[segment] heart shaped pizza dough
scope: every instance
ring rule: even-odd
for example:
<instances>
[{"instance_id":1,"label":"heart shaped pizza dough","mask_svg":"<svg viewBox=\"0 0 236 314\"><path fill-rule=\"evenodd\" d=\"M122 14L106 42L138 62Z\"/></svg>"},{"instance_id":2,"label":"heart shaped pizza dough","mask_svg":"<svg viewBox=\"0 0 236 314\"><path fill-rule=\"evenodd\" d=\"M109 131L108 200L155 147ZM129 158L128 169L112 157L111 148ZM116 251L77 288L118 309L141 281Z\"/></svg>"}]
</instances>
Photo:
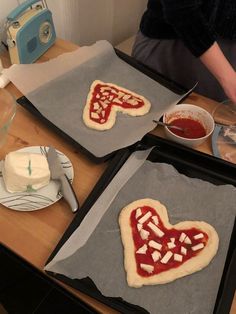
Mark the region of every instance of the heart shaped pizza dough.
<instances>
[{"instance_id":1,"label":"heart shaped pizza dough","mask_svg":"<svg viewBox=\"0 0 236 314\"><path fill-rule=\"evenodd\" d=\"M150 109L151 105L149 101L144 97L128 90L124 88L111 83L105 83L96 79L92 84L87 98L86 104L84 108L83 115L83 120L86 126L93 129L100 130L106 130L112 128L116 120L116 116L117 112L121 112L133 116L140 116L146 114Z\"/></svg>"},{"instance_id":2,"label":"heart shaped pizza dough","mask_svg":"<svg viewBox=\"0 0 236 314\"><path fill-rule=\"evenodd\" d=\"M121 237L124 249L124 266L127 273L127 281L129 286L138 288L144 285L151 285L167 283L200 270L208 265L218 250L219 239L217 233L213 227L207 223L202 221L187 221L181 222L175 225L170 225L166 207L158 201L151 199L142 199L133 202L121 210L119 217L119 222L121 233Z\"/></svg>"}]
</instances>

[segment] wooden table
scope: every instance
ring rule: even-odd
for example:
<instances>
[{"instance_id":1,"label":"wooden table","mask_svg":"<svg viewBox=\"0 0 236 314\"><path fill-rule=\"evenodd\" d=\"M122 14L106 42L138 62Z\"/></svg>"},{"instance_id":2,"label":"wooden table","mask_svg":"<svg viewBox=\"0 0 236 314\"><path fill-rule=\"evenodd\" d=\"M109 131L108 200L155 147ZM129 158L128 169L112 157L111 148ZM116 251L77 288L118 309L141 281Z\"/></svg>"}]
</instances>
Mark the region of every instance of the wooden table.
<instances>
[{"instance_id":1,"label":"wooden table","mask_svg":"<svg viewBox=\"0 0 236 314\"><path fill-rule=\"evenodd\" d=\"M1 242L40 270L42 270L46 261L72 220L74 216L65 202L62 198L60 201L43 210L30 212L24 212L14 211L0 205L0 236ZM0 161L9 151L13 151L23 147L40 145L47 146L52 145L59 150L65 153L71 160L74 168L75 178L73 185L80 203L83 203L102 174L107 167L107 163L97 165L91 162L71 145L62 140L58 135L44 125L35 117L22 107L18 105L17 113L8 135L6 144L0 149ZM55 57L65 52L72 51L78 48L78 46L58 39L54 45L38 61L43 62ZM91 305L97 310L102 313L118 313L86 295L59 282L62 285L83 300ZM213 110L217 103L193 93L188 98L186 102L198 105L210 111ZM17 98L23 96L11 82L6 88ZM198 150L211 154L211 149L210 142L205 142ZM7 53L2 56L2 60L5 67L10 65L8 54ZM158 127L151 133L164 136L162 128ZM236 312L236 300L234 299L231 314Z\"/></svg>"}]
</instances>

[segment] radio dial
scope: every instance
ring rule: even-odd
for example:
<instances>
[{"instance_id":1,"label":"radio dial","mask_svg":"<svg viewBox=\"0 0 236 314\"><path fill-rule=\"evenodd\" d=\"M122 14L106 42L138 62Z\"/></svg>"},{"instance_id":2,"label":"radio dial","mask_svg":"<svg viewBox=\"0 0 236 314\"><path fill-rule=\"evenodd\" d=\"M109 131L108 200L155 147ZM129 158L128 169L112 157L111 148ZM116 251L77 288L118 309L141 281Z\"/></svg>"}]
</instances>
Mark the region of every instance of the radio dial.
<instances>
[{"instance_id":1,"label":"radio dial","mask_svg":"<svg viewBox=\"0 0 236 314\"><path fill-rule=\"evenodd\" d=\"M39 31L39 38L41 42L45 44L48 43L51 38L52 34L52 27L50 23L49 22L45 22L40 26Z\"/></svg>"}]
</instances>

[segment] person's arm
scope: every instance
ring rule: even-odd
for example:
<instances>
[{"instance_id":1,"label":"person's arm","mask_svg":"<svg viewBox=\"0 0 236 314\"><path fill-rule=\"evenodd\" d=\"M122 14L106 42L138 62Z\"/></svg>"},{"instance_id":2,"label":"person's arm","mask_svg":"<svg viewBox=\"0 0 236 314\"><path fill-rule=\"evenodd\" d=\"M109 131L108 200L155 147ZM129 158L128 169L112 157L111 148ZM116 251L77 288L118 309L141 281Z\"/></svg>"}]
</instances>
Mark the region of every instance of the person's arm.
<instances>
[{"instance_id":1,"label":"person's arm","mask_svg":"<svg viewBox=\"0 0 236 314\"><path fill-rule=\"evenodd\" d=\"M186 46L192 53L195 57L200 58L201 61L218 81L222 87L226 95L236 104L236 73L235 71L226 58L216 41L216 35L214 30L214 26L209 24L209 22L202 13L201 8L201 2L194 0L183 0L179 1L173 0L161 0L164 9L164 13L167 20L173 27Z\"/></svg>"},{"instance_id":2,"label":"person's arm","mask_svg":"<svg viewBox=\"0 0 236 314\"><path fill-rule=\"evenodd\" d=\"M218 81L224 90L225 94L230 98L232 102L236 103L236 73L235 71L229 62L224 55L216 41L214 44L199 57L202 62Z\"/></svg>"},{"instance_id":3,"label":"person's arm","mask_svg":"<svg viewBox=\"0 0 236 314\"><path fill-rule=\"evenodd\" d=\"M183 42L185 45L196 58L200 57L205 51L211 47L216 40L217 36L214 27L213 22L211 23L204 13L203 15L201 1L197 0L161 0L163 8L163 12L166 22L171 25L178 36Z\"/></svg>"}]
</instances>

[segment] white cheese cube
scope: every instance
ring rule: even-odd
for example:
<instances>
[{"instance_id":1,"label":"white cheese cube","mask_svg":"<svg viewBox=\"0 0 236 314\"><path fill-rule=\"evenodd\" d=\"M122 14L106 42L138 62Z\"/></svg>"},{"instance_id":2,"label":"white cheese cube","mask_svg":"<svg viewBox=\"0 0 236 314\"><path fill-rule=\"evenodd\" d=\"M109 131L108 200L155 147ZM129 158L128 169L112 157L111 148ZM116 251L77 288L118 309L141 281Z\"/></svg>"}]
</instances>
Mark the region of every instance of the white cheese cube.
<instances>
[{"instance_id":1,"label":"white cheese cube","mask_svg":"<svg viewBox=\"0 0 236 314\"><path fill-rule=\"evenodd\" d=\"M199 250L203 248L204 248L204 244L202 243L200 243L192 247L192 250L195 251Z\"/></svg>"},{"instance_id":2,"label":"white cheese cube","mask_svg":"<svg viewBox=\"0 0 236 314\"><path fill-rule=\"evenodd\" d=\"M161 253L157 251L155 251L151 254L152 256L152 258L154 262L158 261L161 257Z\"/></svg>"},{"instance_id":3,"label":"white cheese cube","mask_svg":"<svg viewBox=\"0 0 236 314\"><path fill-rule=\"evenodd\" d=\"M187 249L185 247L181 246L181 254L186 255L187 253Z\"/></svg>"},{"instance_id":4,"label":"white cheese cube","mask_svg":"<svg viewBox=\"0 0 236 314\"><path fill-rule=\"evenodd\" d=\"M95 111L99 114L102 112L103 108L101 107L100 107Z\"/></svg>"},{"instance_id":5,"label":"white cheese cube","mask_svg":"<svg viewBox=\"0 0 236 314\"><path fill-rule=\"evenodd\" d=\"M182 232L179 238L179 241L182 242L183 242L187 235L186 234Z\"/></svg>"},{"instance_id":6,"label":"white cheese cube","mask_svg":"<svg viewBox=\"0 0 236 314\"><path fill-rule=\"evenodd\" d=\"M132 98L133 99L128 99L127 102L128 103L131 105L136 106L134 105L138 105L138 101Z\"/></svg>"},{"instance_id":7,"label":"white cheese cube","mask_svg":"<svg viewBox=\"0 0 236 314\"><path fill-rule=\"evenodd\" d=\"M91 118L95 119L99 119L99 114L95 112L91 112Z\"/></svg>"},{"instance_id":8,"label":"white cheese cube","mask_svg":"<svg viewBox=\"0 0 236 314\"><path fill-rule=\"evenodd\" d=\"M176 247L176 245L172 242L168 242L167 245L169 249L172 249Z\"/></svg>"},{"instance_id":9,"label":"white cheese cube","mask_svg":"<svg viewBox=\"0 0 236 314\"><path fill-rule=\"evenodd\" d=\"M141 229L140 231L140 235L143 240L149 239L148 238L150 234L150 232L144 229Z\"/></svg>"},{"instance_id":10,"label":"white cheese cube","mask_svg":"<svg viewBox=\"0 0 236 314\"><path fill-rule=\"evenodd\" d=\"M124 95L123 97L123 101L124 99L125 101L129 99L130 98L132 97L129 95Z\"/></svg>"},{"instance_id":11,"label":"white cheese cube","mask_svg":"<svg viewBox=\"0 0 236 314\"><path fill-rule=\"evenodd\" d=\"M100 103L104 109L106 109L108 105L106 102L107 101L100 101Z\"/></svg>"},{"instance_id":12,"label":"white cheese cube","mask_svg":"<svg viewBox=\"0 0 236 314\"><path fill-rule=\"evenodd\" d=\"M196 235L195 234L193 238L196 239L194 240L200 239L204 237L203 233L200 233Z\"/></svg>"},{"instance_id":13,"label":"white cheese cube","mask_svg":"<svg viewBox=\"0 0 236 314\"><path fill-rule=\"evenodd\" d=\"M135 217L136 219L142 215L142 213L141 208L137 208L136 210Z\"/></svg>"},{"instance_id":14,"label":"white cheese cube","mask_svg":"<svg viewBox=\"0 0 236 314\"><path fill-rule=\"evenodd\" d=\"M138 254L146 254L147 249L147 245L145 243L143 246L139 248L136 252Z\"/></svg>"},{"instance_id":15,"label":"white cheese cube","mask_svg":"<svg viewBox=\"0 0 236 314\"><path fill-rule=\"evenodd\" d=\"M37 190L44 186L48 184L50 180L50 172L47 160L45 156L39 153L10 152L5 158L3 170L3 177L6 188L8 192L12 193L19 192L23 192L31 190Z\"/></svg>"},{"instance_id":16,"label":"white cheese cube","mask_svg":"<svg viewBox=\"0 0 236 314\"><path fill-rule=\"evenodd\" d=\"M138 222L142 224L148 220L152 215L150 211L148 211L143 217L138 220Z\"/></svg>"},{"instance_id":17,"label":"white cheese cube","mask_svg":"<svg viewBox=\"0 0 236 314\"><path fill-rule=\"evenodd\" d=\"M159 221L157 216L152 216L152 219L155 225L158 225Z\"/></svg>"},{"instance_id":18,"label":"white cheese cube","mask_svg":"<svg viewBox=\"0 0 236 314\"><path fill-rule=\"evenodd\" d=\"M118 104L122 104L122 101L118 98L114 98L114 100L113 101Z\"/></svg>"},{"instance_id":19,"label":"white cheese cube","mask_svg":"<svg viewBox=\"0 0 236 314\"><path fill-rule=\"evenodd\" d=\"M175 238L172 237L171 239L170 237L170 241L173 243L175 243Z\"/></svg>"},{"instance_id":20,"label":"white cheese cube","mask_svg":"<svg viewBox=\"0 0 236 314\"><path fill-rule=\"evenodd\" d=\"M138 223L137 226L138 231L142 231L141 230L143 227L143 225Z\"/></svg>"},{"instance_id":21,"label":"white cheese cube","mask_svg":"<svg viewBox=\"0 0 236 314\"><path fill-rule=\"evenodd\" d=\"M147 264L145 264L141 263L140 265L141 269L142 269L149 273L152 273L154 269L154 266Z\"/></svg>"},{"instance_id":22,"label":"white cheese cube","mask_svg":"<svg viewBox=\"0 0 236 314\"><path fill-rule=\"evenodd\" d=\"M184 240L184 243L189 244L193 243L192 242L191 240L187 235Z\"/></svg>"},{"instance_id":23,"label":"white cheese cube","mask_svg":"<svg viewBox=\"0 0 236 314\"><path fill-rule=\"evenodd\" d=\"M95 102L93 106L93 107L95 111L99 109L100 107L99 103Z\"/></svg>"},{"instance_id":24,"label":"white cheese cube","mask_svg":"<svg viewBox=\"0 0 236 314\"><path fill-rule=\"evenodd\" d=\"M153 240L150 240L148 244L149 246L158 250L161 250L162 246L161 244Z\"/></svg>"},{"instance_id":25,"label":"white cheese cube","mask_svg":"<svg viewBox=\"0 0 236 314\"><path fill-rule=\"evenodd\" d=\"M164 234L164 232L151 222L149 222L148 225L149 228L153 230L152 231L159 237L162 237Z\"/></svg>"},{"instance_id":26,"label":"white cheese cube","mask_svg":"<svg viewBox=\"0 0 236 314\"><path fill-rule=\"evenodd\" d=\"M179 254L175 253L174 255L174 259L175 261L182 262L183 258L183 256Z\"/></svg>"},{"instance_id":27,"label":"white cheese cube","mask_svg":"<svg viewBox=\"0 0 236 314\"><path fill-rule=\"evenodd\" d=\"M101 87L100 90L103 94L105 91L110 91L111 89L111 87L107 86L105 87Z\"/></svg>"},{"instance_id":28,"label":"white cheese cube","mask_svg":"<svg viewBox=\"0 0 236 314\"><path fill-rule=\"evenodd\" d=\"M118 98L122 98L125 94L123 92L119 91L118 94Z\"/></svg>"},{"instance_id":29,"label":"white cheese cube","mask_svg":"<svg viewBox=\"0 0 236 314\"><path fill-rule=\"evenodd\" d=\"M167 251L167 252L161 260L161 263L165 264L168 263L168 262L171 258L173 255L174 254L170 251Z\"/></svg>"}]
</instances>

